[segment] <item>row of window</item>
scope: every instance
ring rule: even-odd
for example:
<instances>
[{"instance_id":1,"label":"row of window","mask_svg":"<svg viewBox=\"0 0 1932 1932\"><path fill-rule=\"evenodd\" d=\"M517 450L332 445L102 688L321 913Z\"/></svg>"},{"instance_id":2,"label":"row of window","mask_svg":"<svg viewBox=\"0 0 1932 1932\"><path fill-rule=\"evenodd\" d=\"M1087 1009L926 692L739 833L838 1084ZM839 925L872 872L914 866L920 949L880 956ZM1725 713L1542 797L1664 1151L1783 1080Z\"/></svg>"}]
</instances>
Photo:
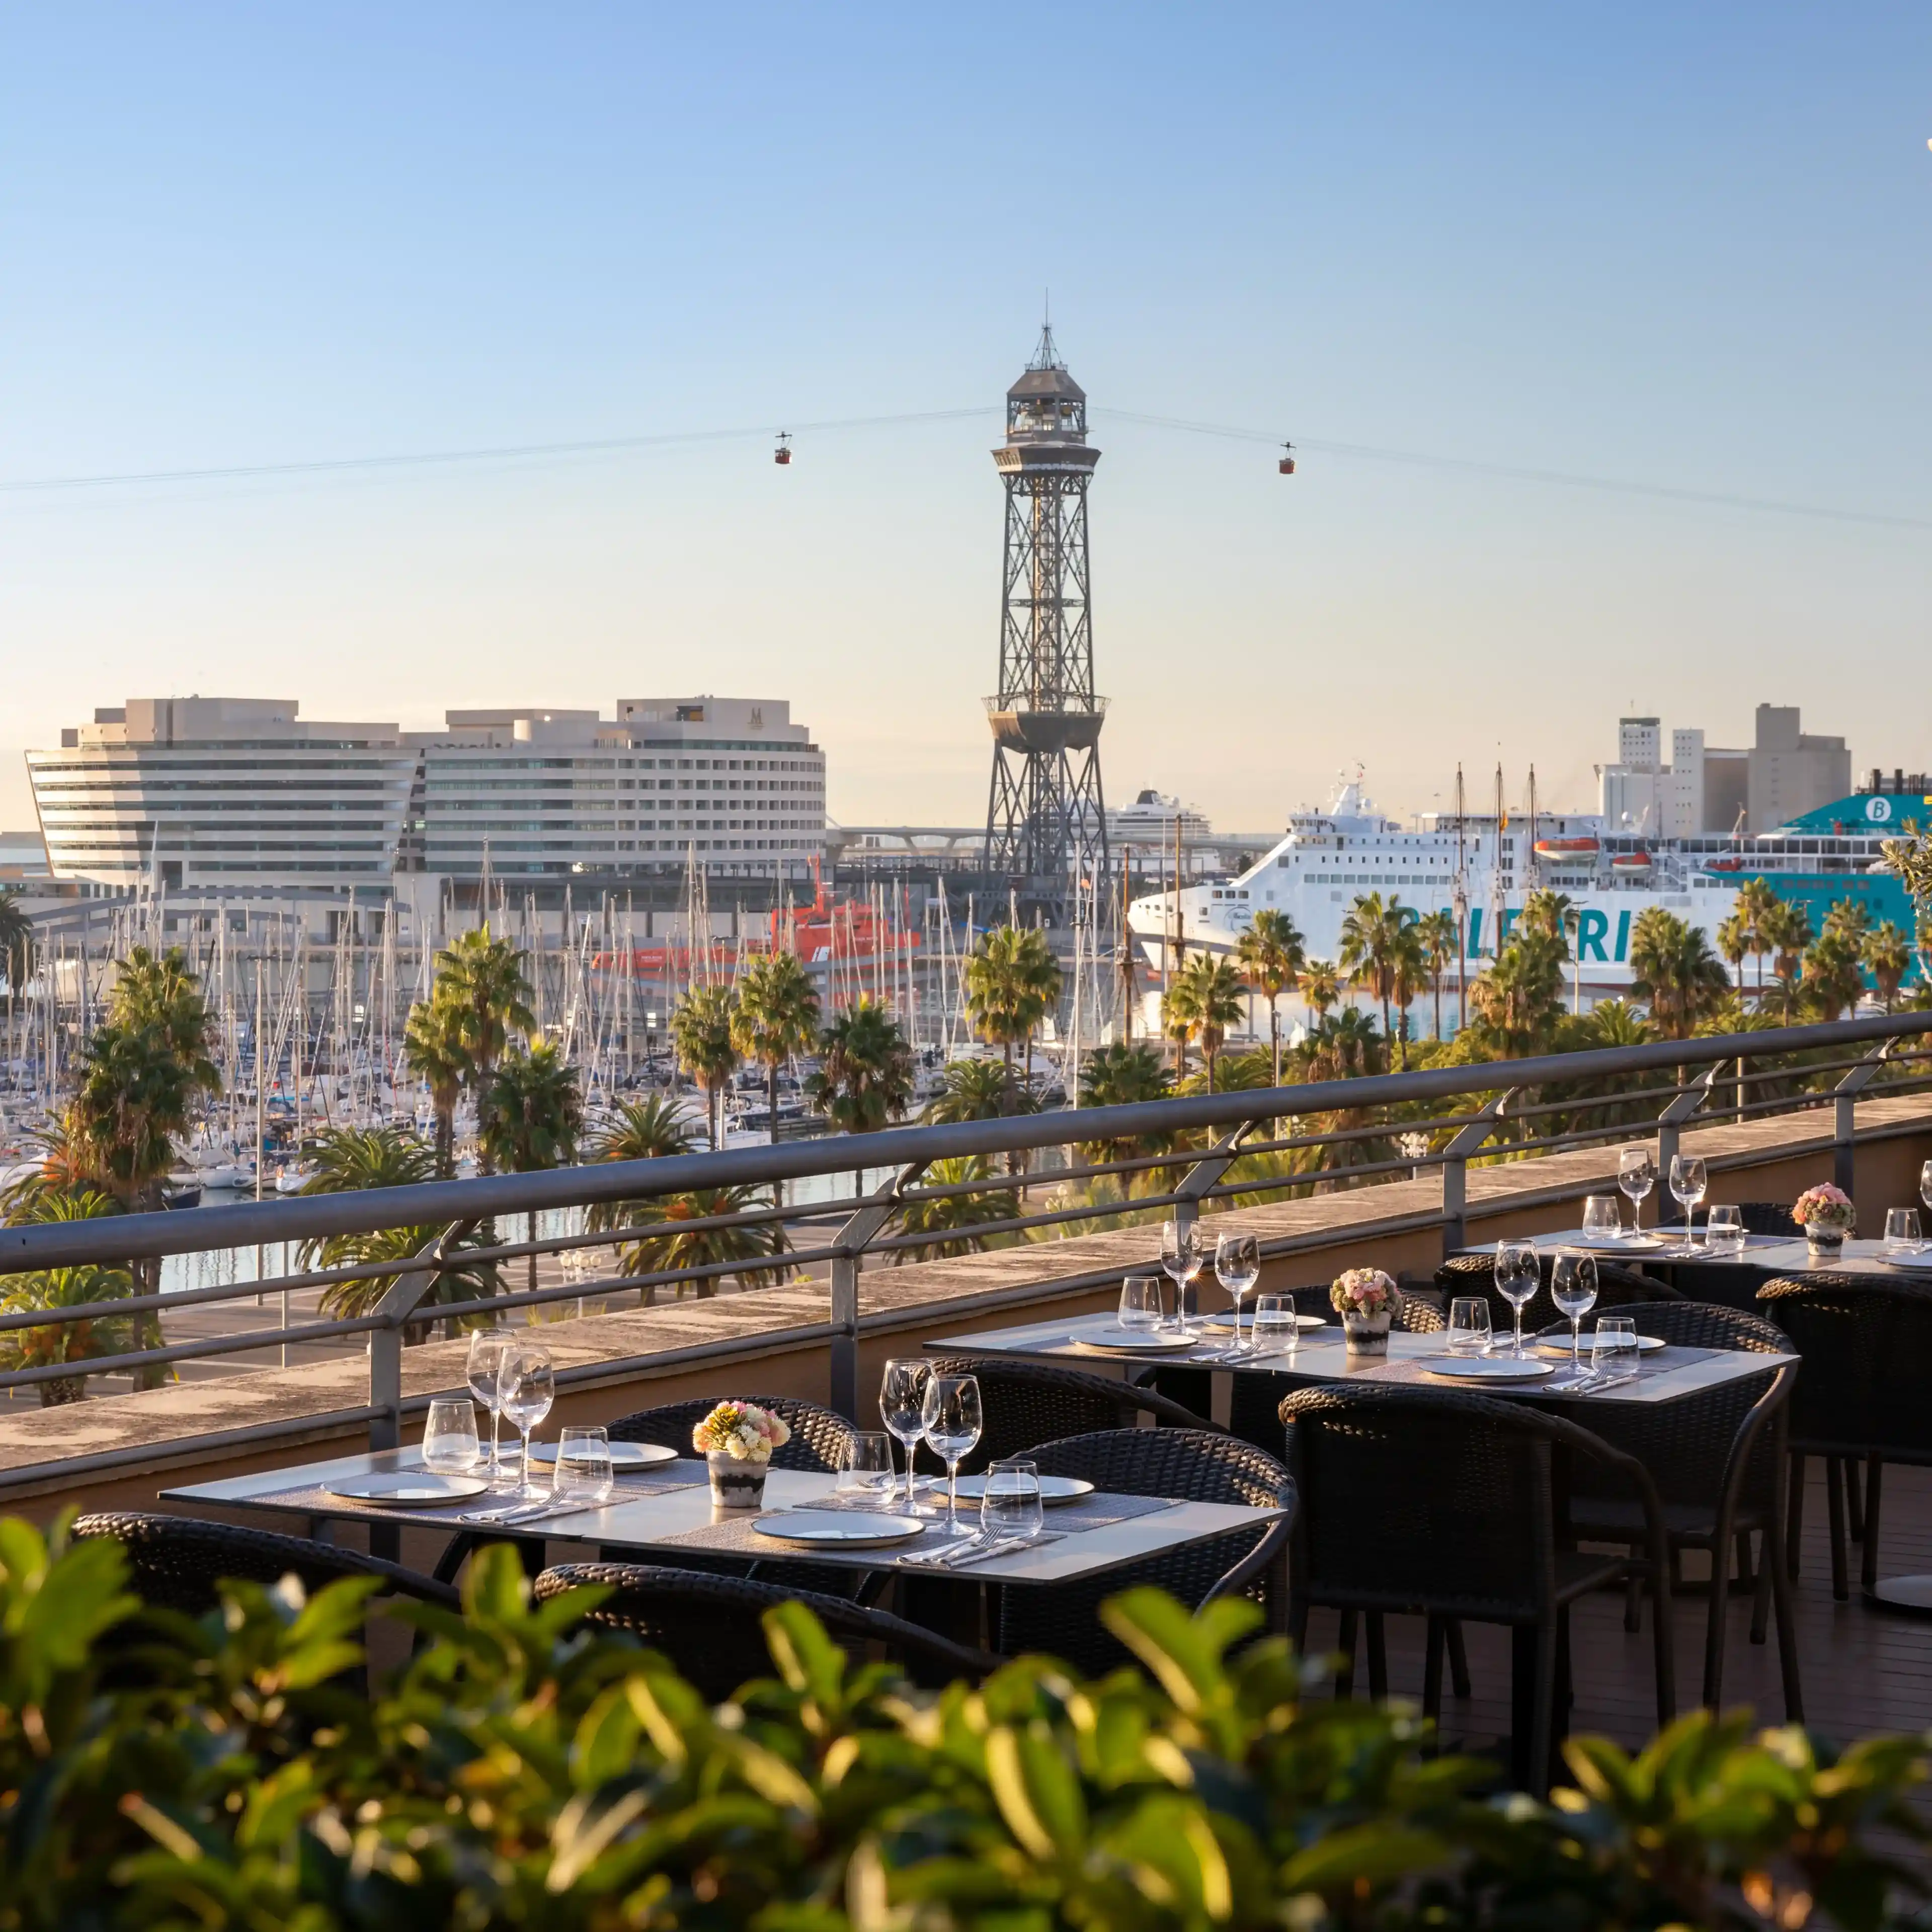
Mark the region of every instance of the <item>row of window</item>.
<instances>
[{"instance_id":1,"label":"row of window","mask_svg":"<svg viewBox=\"0 0 1932 1932\"><path fill-rule=\"evenodd\" d=\"M530 770L588 771L682 770L814 772L823 771L818 760L798 759L648 758L574 758L532 756L510 758L453 757L446 753L431 755L424 761L430 779L478 771L506 772Z\"/></svg>"}]
</instances>

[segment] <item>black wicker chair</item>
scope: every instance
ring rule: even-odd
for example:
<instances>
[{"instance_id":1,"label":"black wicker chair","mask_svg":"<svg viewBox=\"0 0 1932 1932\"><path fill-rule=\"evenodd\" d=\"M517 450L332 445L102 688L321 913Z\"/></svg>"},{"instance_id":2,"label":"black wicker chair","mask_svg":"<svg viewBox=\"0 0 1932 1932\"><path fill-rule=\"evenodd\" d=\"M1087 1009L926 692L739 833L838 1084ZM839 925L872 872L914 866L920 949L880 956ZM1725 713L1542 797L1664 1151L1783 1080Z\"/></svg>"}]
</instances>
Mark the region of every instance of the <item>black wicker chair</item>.
<instances>
[{"instance_id":1,"label":"black wicker chair","mask_svg":"<svg viewBox=\"0 0 1932 1932\"><path fill-rule=\"evenodd\" d=\"M1569 1606L1582 1594L1624 1579L1637 1561L1658 1603L1654 1634L1658 1720L1666 1723L1675 1712L1668 1558L1662 1508L1648 1474L1635 1460L1560 1416L1485 1396L1386 1384L1308 1388L1282 1404L1291 1470L1300 1502L1292 1559L1291 1630L1301 1641L1313 1606L1366 1614L1421 1614L1429 1620L1424 1700L1429 1715L1440 1714L1442 1654L1448 1619L1502 1623L1514 1632L1514 1772L1520 1786L1538 1792L1546 1787L1558 1712L1568 1709ZM1588 1555L1575 1551L1558 1512L1553 1452L1562 1449L1574 1465L1594 1462L1618 1470L1644 1511L1647 1556Z\"/></svg>"},{"instance_id":2,"label":"black wicker chair","mask_svg":"<svg viewBox=\"0 0 1932 1932\"><path fill-rule=\"evenodd\" d=\"M1133 1427L1139 1417L1149 1417L1161 1426L1221 1433L1220 1428L1192 1409L1147 1387L1072 1369L1018 1361L1001 1355L961 1355L932 1358L934 1374L974 1376L980 1385L982 1417L981 1441L959 1466L962 1474L980 1474L992 1460L1024 1454L1040 1443L1072 1436ZM921 1444L917 1466L932 1472L943 1472L945 1465Z\"/></svg>"},{"instance_id":3,"label":"black wicker chair","mask_svg":"<svg viewBox=\"0 0 1932 1932\"><path fill-rule=\"evenodd\" d=\"M602 1585L613 1592L584 1619L592 1628L628 1632L664 1654L711 1702L722 1701L752 1678L774 1674L761 1620L766 1610L790 1601L812 1609L832 1637L857 1662L875 1646L922 1684L940 1685L964 1676L976 1682L1002 1660L881 1611L862 1606L847 1598L800 1590L782 1585L674 1568L601 1562L557 1566L544 1570L535 1582L536 1598L545 1601L580 1586Z\"/></svg>"},{"instance_id":4,"label":"black wicker chair","mask_svg":"<svg viewBox=\"0 0 1932 1932\"><path fill-rule=\"evenodd\" d=\"M859 1432L854 1424L832 1411L800 1397L753 1395L737 1398L780 1415L792 1431L790 1440L772 1454L772 1466L779 1468L829 1472L838 1469L841 1451ZM608 1424L610 1441L652 1444L675 1448L682 1456L694 1456L692 1432L722 1398L698 1399L632 1412Z\"/></svg>"},{"instance_id":5,"label":"black wicker chair","mask_svg":"<svg viewBox=\"0 0 1932 1932\"><path fill-rule=\"evenodd\" d=\"M1493 1326L1498 1334L1514 1329L1515 1314L1495 1286L1493 1257L1486 1255L1462 1255L1451 1257L1435 1273L1435 1285L1445 1305L1453 1297L1481 1294L1490 1301ZM1621 1308L1648 1303L1674 1301L1684 1298L1676 1288L1599 1256L1597 1258L1598 1310ZM1526 1334L1550 1324L1558 1318L1550 1290L1555 1255L1546 1252L1540 1255L1541 1277L1537 1292L1522 1311Z\"/></svg>"},{"instance_id":6,"label":"black wicker chair","mask_svg":"<svg viewBox=\"0 0 1932 1932\"><path fill-rule=\"evenodd\" d=\"M145 1606L197 1616L219 1606L218 1583L224 1580L249 1580L270 1587L292 1572L310 1592L345 1577L374 1577L388 1592L447 1608L460 1608L460 1597L449 1586L384 1560L310 1540L224 1522L152 1513L100 1512L80 1516L71 1531L75 1538L110 1538L122 1544L130 1560L130 1587Z\"/></svg>"},{"instance_id":7,"label":"black wicker chair","mask_svg":"<svg viewBox=\"0 0 1932 1932\"><path fill-rule=\"evenodd\" d=\"M1136 1585L1154 1585L1168 1592L1191 1609L1230 1593L1246 1594L1263 1604L1270 1631L1286 1629L1285 1563L1290 1520L1281 1519L1258 1529L1244 1528L1168 1551L1088 1581L1003 1588L996 1610L997 1648L1007 1657L1030 1652L1048 1652L1094 1675L1129 1661L1128 1654L1097 1621L1102 1600ZM1041 1473L1085 1478L1106 1493L1292 1508L1294 1490L1279 1461L1229 1436L1167 1428L1105 1431L1036 1446L1030 1454Z\"/></svg>"},{"instance_id":8,"label":"black wicker chair","mask_svg":"<svg viewBox=\"0 0 1932 1932\"><path fill-rule=\"evenodd\" d=\"M1790 1363L1707 1390L1696 1400L1652 1405L1604 1405L1592 1414L1595 1433L1639 1460L1649 1472L1660 1494L1673 1564L1687 1547L1709 1552L1712 1576L1706 1630L1702 1702L1712 1709L1721 1707L1730 1554L1735 1547L1740 1581L1756 1585L1750 1640L1765 1642L1768 1615L1774 1610L1786 1720L1803 1720L1800 1672L1786 1568L1783 1494L1786 1439L1796 1366ZM1640 1334L1687 1348L1790 1354L1790 1340L1766 1318L1714 1304L1689 1301L1643 1305L1626 1311ZM1570 1522L1579 1536L1592 1542L1616 1541L1640 1550L1646 1528L1639 1507L1593 1469L1578 1469L1570 1492ZM1568 1342L1567 1322L1545 1330L1540 1339ZM1638 1628L1638 1600L1634 1591L1627 1610L1626 1628ZM1760 1558L1754 1567L1749 1539L1756 1532L1761 1541Z\"/></svg>"},{"instance_id":9,"label":"black wicker chair","mask_svg":"<svg viewBox=\"0 0 1932 1932\"><path fill-rule=\"evenodd\" d=\"M1868 1594L1877 1583L1881 1484L1884 1463L1932 1466L1932 1406L1925 1399L1924 1366L1932 1348L1932 1288L1872 1277L1820 1274L1776 1278L1760 1288L1757 1300L1803 1359L1791 1410L1790 1479L1786 1538L1790 1564L1797 1564L1806 1455L1826 1457L1834 1595L1842 1601L1849 1597L1845 1488L1858 1461L1865 1464L1862 1585Z\"/></svg>"}]
</instances>

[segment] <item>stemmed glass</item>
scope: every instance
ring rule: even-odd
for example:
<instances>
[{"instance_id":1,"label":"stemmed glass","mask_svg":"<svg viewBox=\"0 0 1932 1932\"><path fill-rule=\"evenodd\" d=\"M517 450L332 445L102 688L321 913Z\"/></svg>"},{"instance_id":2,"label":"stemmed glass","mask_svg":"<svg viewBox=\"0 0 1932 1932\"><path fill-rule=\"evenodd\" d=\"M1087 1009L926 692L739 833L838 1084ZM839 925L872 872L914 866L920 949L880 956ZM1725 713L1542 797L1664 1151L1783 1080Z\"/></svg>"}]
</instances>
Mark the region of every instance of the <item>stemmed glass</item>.
<instances>
[{"instance_id":1,"label":"stemmed glass","mask_svg":"<svg viewBox=\"0 0 1932 1932\"><path fill-rule=\"evenodd\" d=\"M489 1412L492 1422L486 1477L494 1490L502 1480L503 1474L500 1449L501 1408L498 1390L498 1378L504 1355L514 1339L505 1330L496 1329L472 1330L470 1338L466 1371L469 1388L474 1400Z\"/></svg>"},{"instance_id":2,"label":"stemmed glass","mask_svg":"<svg viewBox=\"0 0 1932 1932\"><path fill-rule=\"evenodd\" d=\"M530 1482L530 1433L548 1414L554 1401L554 1375L549 1350L532 1342L514 1342L504 1353L498 1376L498 1396L502 1414L507 1416L521 1437L521 1479L513 1494L524 1500L538 1500L549 1492Z\"/></svg>"},{"instance_id":3,"label":"stemmed glass","mask_svg":"<svg viewBox=\"0 0 1932 1932\"><path fill-rule=\"evenodd\" d=\"M1231 1353L1239 1354L1251 1352L1252 1338L1244 1343L1242 1331L1242 1310L1245 1296L1259 1280L1260 1260L1258 1238L1251 1233L1222 1233L1216 1243L1214 1263L1216 1280L1234 1300L1234 1341Z\"/></svg>"},{"instance_id":4,"label":"stemmed glass","mask_svg":"<svg viewBox=\"0 0 1932 1932\"><path fill-rule=\"evenodd\" d=\"M958 1463L979 1443L983 1426L980 1392L976 1376L928 1375L923 1400L922 1418L925 1438L946 1463L949 1483L948 1532L960 1535L956 1506L956 1486Z\"/></svg>"},{"instance_id":5,"label":"stemmed glass","mask_svg":"<svg viewBox=\"0 0 1932 1932\"><path fill-rule=\"evenodd\" d=\"M1684 1210L1686 1250L1696 1247L1694 1212L1708 1191L1708 1179L1706 1161L1700 1158L1678 1155L1672 1157L1669 1182L1671 1193Z\"/></svg>"},{"instance_id":6,"label":"stemmed glass","mask_svg":"<svg viewBox=\"0 0 1932 1932\"><path fill-rule=\"evenodd\" d=\"M1190 1287L1202 1269L1204 1258L1196 1223L1170 1220L1162 1227L1161 1267L1174 1284L1176 1328L1182 1334L1194 1334L1199 1325L1190 1304Z\"/></svg>"},{"instance_id":7,"label":"stemmed glass","mask_svg":"<svg viewBox=\"0 0 1932 1932\"><path fill-rule=\"evenodd\" d=\"M1571 1320L1573 1331L1573 1370L1580 1374L1580 1321L1594 1306L1598 1293L1597 1266L1594 1258L1587 1255L1562 1255L1556 1258L1552 1272L1552 1298L1559 1312Z\"/></svg>"},{"instance_id":8,"label":"stemmed glass","mask_svg":"<svg viewBox=\"0 0 1932 1932\"><path fill-rule=\"evenodd\" d=\"M880 1418L889 1433L904 1447L906 1462L906 1504L909 1510L914 1507L915 1491L914 1459L917 1445L925 1436L923 1409L926 1382L930 1375L930 1364L920 1358L897 1358L887 1360L884 1367L879 1402Z\"/></svg>"},{"instance_id":9,"label":"stemmed glass","mask_svg":"<svg viewBox=\"0 0 1932 1932\"><path fill-rule=\"evenodd\" d=\"M1641 1232L1642 1203L1654 1186L1655 1172L1648 1149L1642 1146L1628 1146L1619 1150L1618 1188L1631 1203L1633 1211L1633 1233Z\"/></svg>"},{"instance_id":10,"label":"stemmed glass","mask_svg":"<svg viewBox=\"0 0 1932 1932\"><path fill-rule=\"evenodd\" d=\"M1928 1160L1922 1165L1919 1180L1919 1190L1922 1198L1928 1210L1932 1210L1932 1160Z\"/></svg>"},{"instance_id":11,"label":"stemmed glass","mask_svg":"<svg viewBox=\"0 0 1932 1932\"><path fill-rule=\"evenodd\" d=\"M1523 1310L1536 1293L1540 1281L1540 1264L1534 1244L1528 1241L1502 1241L1498 1246L1494 1270L1496 1289L1514 1312L1514 1354L1520 1359L1523 1355Z\"/></svg>"}]
</instances>

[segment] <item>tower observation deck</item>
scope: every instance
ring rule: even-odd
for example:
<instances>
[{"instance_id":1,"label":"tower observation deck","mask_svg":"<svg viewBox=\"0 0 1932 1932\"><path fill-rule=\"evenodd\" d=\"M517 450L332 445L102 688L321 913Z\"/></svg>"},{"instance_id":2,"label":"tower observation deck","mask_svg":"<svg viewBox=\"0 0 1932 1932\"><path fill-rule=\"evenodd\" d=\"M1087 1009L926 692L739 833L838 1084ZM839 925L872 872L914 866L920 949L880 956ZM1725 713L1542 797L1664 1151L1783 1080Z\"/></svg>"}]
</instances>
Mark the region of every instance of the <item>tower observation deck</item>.
<instances>
[{"instance_id":1,"label":"tower observation deck","mask_svg":"<svg viewBox=\"0 0 1932 1932\"><path fill-rule=\"evenodd\" d=\"M986 703L994 740L986 857L988 870L1010 880L1022 904L1053 926L1068 923L1076 880L1088 878L1102 890L1107 869L1106 830L1097 746L1106 704L1094 694L1087 492L1100 452L1087 442L1087 397L1058 358L1048 326L1028 368L1007 393L1006 441L993 454L1006 496L998 692Z\"/></svg>"}]
</instances>

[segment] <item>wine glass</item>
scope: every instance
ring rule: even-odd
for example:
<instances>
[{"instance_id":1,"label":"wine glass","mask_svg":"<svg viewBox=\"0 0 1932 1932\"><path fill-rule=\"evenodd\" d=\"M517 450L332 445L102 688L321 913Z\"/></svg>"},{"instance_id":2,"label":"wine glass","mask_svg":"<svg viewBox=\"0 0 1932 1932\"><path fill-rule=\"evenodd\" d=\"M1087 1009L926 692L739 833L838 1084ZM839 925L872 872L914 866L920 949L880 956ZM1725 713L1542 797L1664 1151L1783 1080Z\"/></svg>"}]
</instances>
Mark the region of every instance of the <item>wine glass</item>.
<instances>
[{"instance_id":1,"label":"wine glass","mask_svg":"<svg viewBox=\"0 0 1932 1932\"><path fill-rule=\"evenodd\" d=\"M1672 1156L1669 1183L1670 1192L1684 1210L1685 1221L1685 1246L1688 1250L1696 1247L1694 1216L1696 1207L1702 1201L1708 1190L1706 1164L1703 1159L1680 1155Z\"/></svg>"},{"instance_id":2,"label":"wine glass","mask_svg":"<svg viewBox=\"0 0 1932 1932\"><path fill-rule=\"evenodd\" d=\"M1922 1165L1919 1180L1919 1190L1922 1198L1928 1210L1932 1211L1932 1160L1928 1160Z\"/></svg>"},{"instance_id":3,"label":"wine glass","mask_svg":"<svg viewBox=\"0 0 1932 1932\"><path fill-rule=\"evenodd\" d=\"M904 1448L906 1461L906 1502L908 1510L914 1506L914 1465L915 1450L926 1432L922 1413L926 1382L930 1375L930 1364L917 1358L889 1359L884 1367L879 1401L880 1417L889 1433Z\"/></svg>"},{"instance_id":4,"label":"wine glass","mask_svg":"<svg viewBox=\"0 0 1932 1932\"><path fill-rule=\"evenodd\" d=\"M976 1376L929 1374L921 1411L925 1438L946 1463L949 1479L948 1534L959 1535L956 1504L958 1463L978 1444L983 1426L980 1392Z\"/></svg>"},{"instance_id":5,"label":"wine glass","mask_svg":"<svg viewBox=\"0 0 1932 1932\"><path fill-rule=\"evenodd\" d=\"M1523 1355L1523 1309L1535 1294L1540 1282L1540 1265L1534 1244L1528 1241L1503 1241L1498 1244L1494 1270L1496 1290L1513 1309L1514 1317L1514 1354L1519 1358Z\"/></svg>"},{"instance_id":6,"label":"wine glass","mask_svg":"<svg viewBox=\"0 0 1932 1932\"><path fill-rule=\"evenodd\" d=\"M1597 1264L1590 1255L1565 1255L1557 1257L1552 1270L1552 1298L1558 1312L1571 1320L1573 1331L1573 1370L1580 1374L1580 1321L1594 1306L1598 1293Z\"/></svg>"},{"instance_id":7,"label":"wine glass","mask_svg":"<svg viewBox=\"0 0 1932 1932\"><path fill-rule=\"evenodd\" d=\"M1635 1144L1622 1148L1618 1156L1618 1188L1633 1204L1633 1233L1641 1232L1642 1203L1654 1186L1655 1172L1648 1148Z\"/></svg>"},{"instance_id":8,"label":"wine glass","mask_svg":"<svg viewBox=\"0 0 1932 1932\"><path fill-rule=\"evenodd\" d=\"M530 1478L530 1432L548 1415L554 1400L554 1373L550 1352L539 1344L518 1341L505 1351L498 1376L498 1395L502 1412L518 1430L521 1439L521 1479L513 1494L527 1500L538 1500L548 1493L532 1484Z\"/></svg>"},{"instance_id":9,"label":"wine glass","mask_svg":"<svg viewBox=\"0 0 1932 1932\"><path fill-rule=\"evenodd\" d=\"M1176 1293L1176 1328L1185 1335L1198 1330L1197 1312L1192 1306L1191 1286L1202 1267L1204 1258L1196 1223L1171 1220L1162 1226L1161 1267L1174 1283Z\"/></svg>"},{"instance_id":10,"label":"wine glass","mask_svg":"<svg viewBox=\"0 0 1932 1932\"><path fill-rule=\"evenodd\" d=\"M1222 1233L1216 1244L1214 1264L1216 1278L1234 1301L1235 1336L1233 1354L1249 1352L1252 1343L1244 1344L1241 1329L1243 1301L1260 1276L1260 1258L1258 1238L1251 1233Z\"/></svg>"},{"instance_id":11,"label":"wine glass","mask_svg":"<svg viewBox=\"0 0 1932 1932\"><path fill-rule=\"evenodd\" d=\"M498 1390L498 1378L503 1357L514 1338L505 1330L491 1328L472 1330L470 1338L466 1371L469 1388L474 1400L489 1412L491 1420L490 1441L486 1476L494 1490L503 1478L500 1447L501 1412Z\"/></svg>"}]
</instances>

